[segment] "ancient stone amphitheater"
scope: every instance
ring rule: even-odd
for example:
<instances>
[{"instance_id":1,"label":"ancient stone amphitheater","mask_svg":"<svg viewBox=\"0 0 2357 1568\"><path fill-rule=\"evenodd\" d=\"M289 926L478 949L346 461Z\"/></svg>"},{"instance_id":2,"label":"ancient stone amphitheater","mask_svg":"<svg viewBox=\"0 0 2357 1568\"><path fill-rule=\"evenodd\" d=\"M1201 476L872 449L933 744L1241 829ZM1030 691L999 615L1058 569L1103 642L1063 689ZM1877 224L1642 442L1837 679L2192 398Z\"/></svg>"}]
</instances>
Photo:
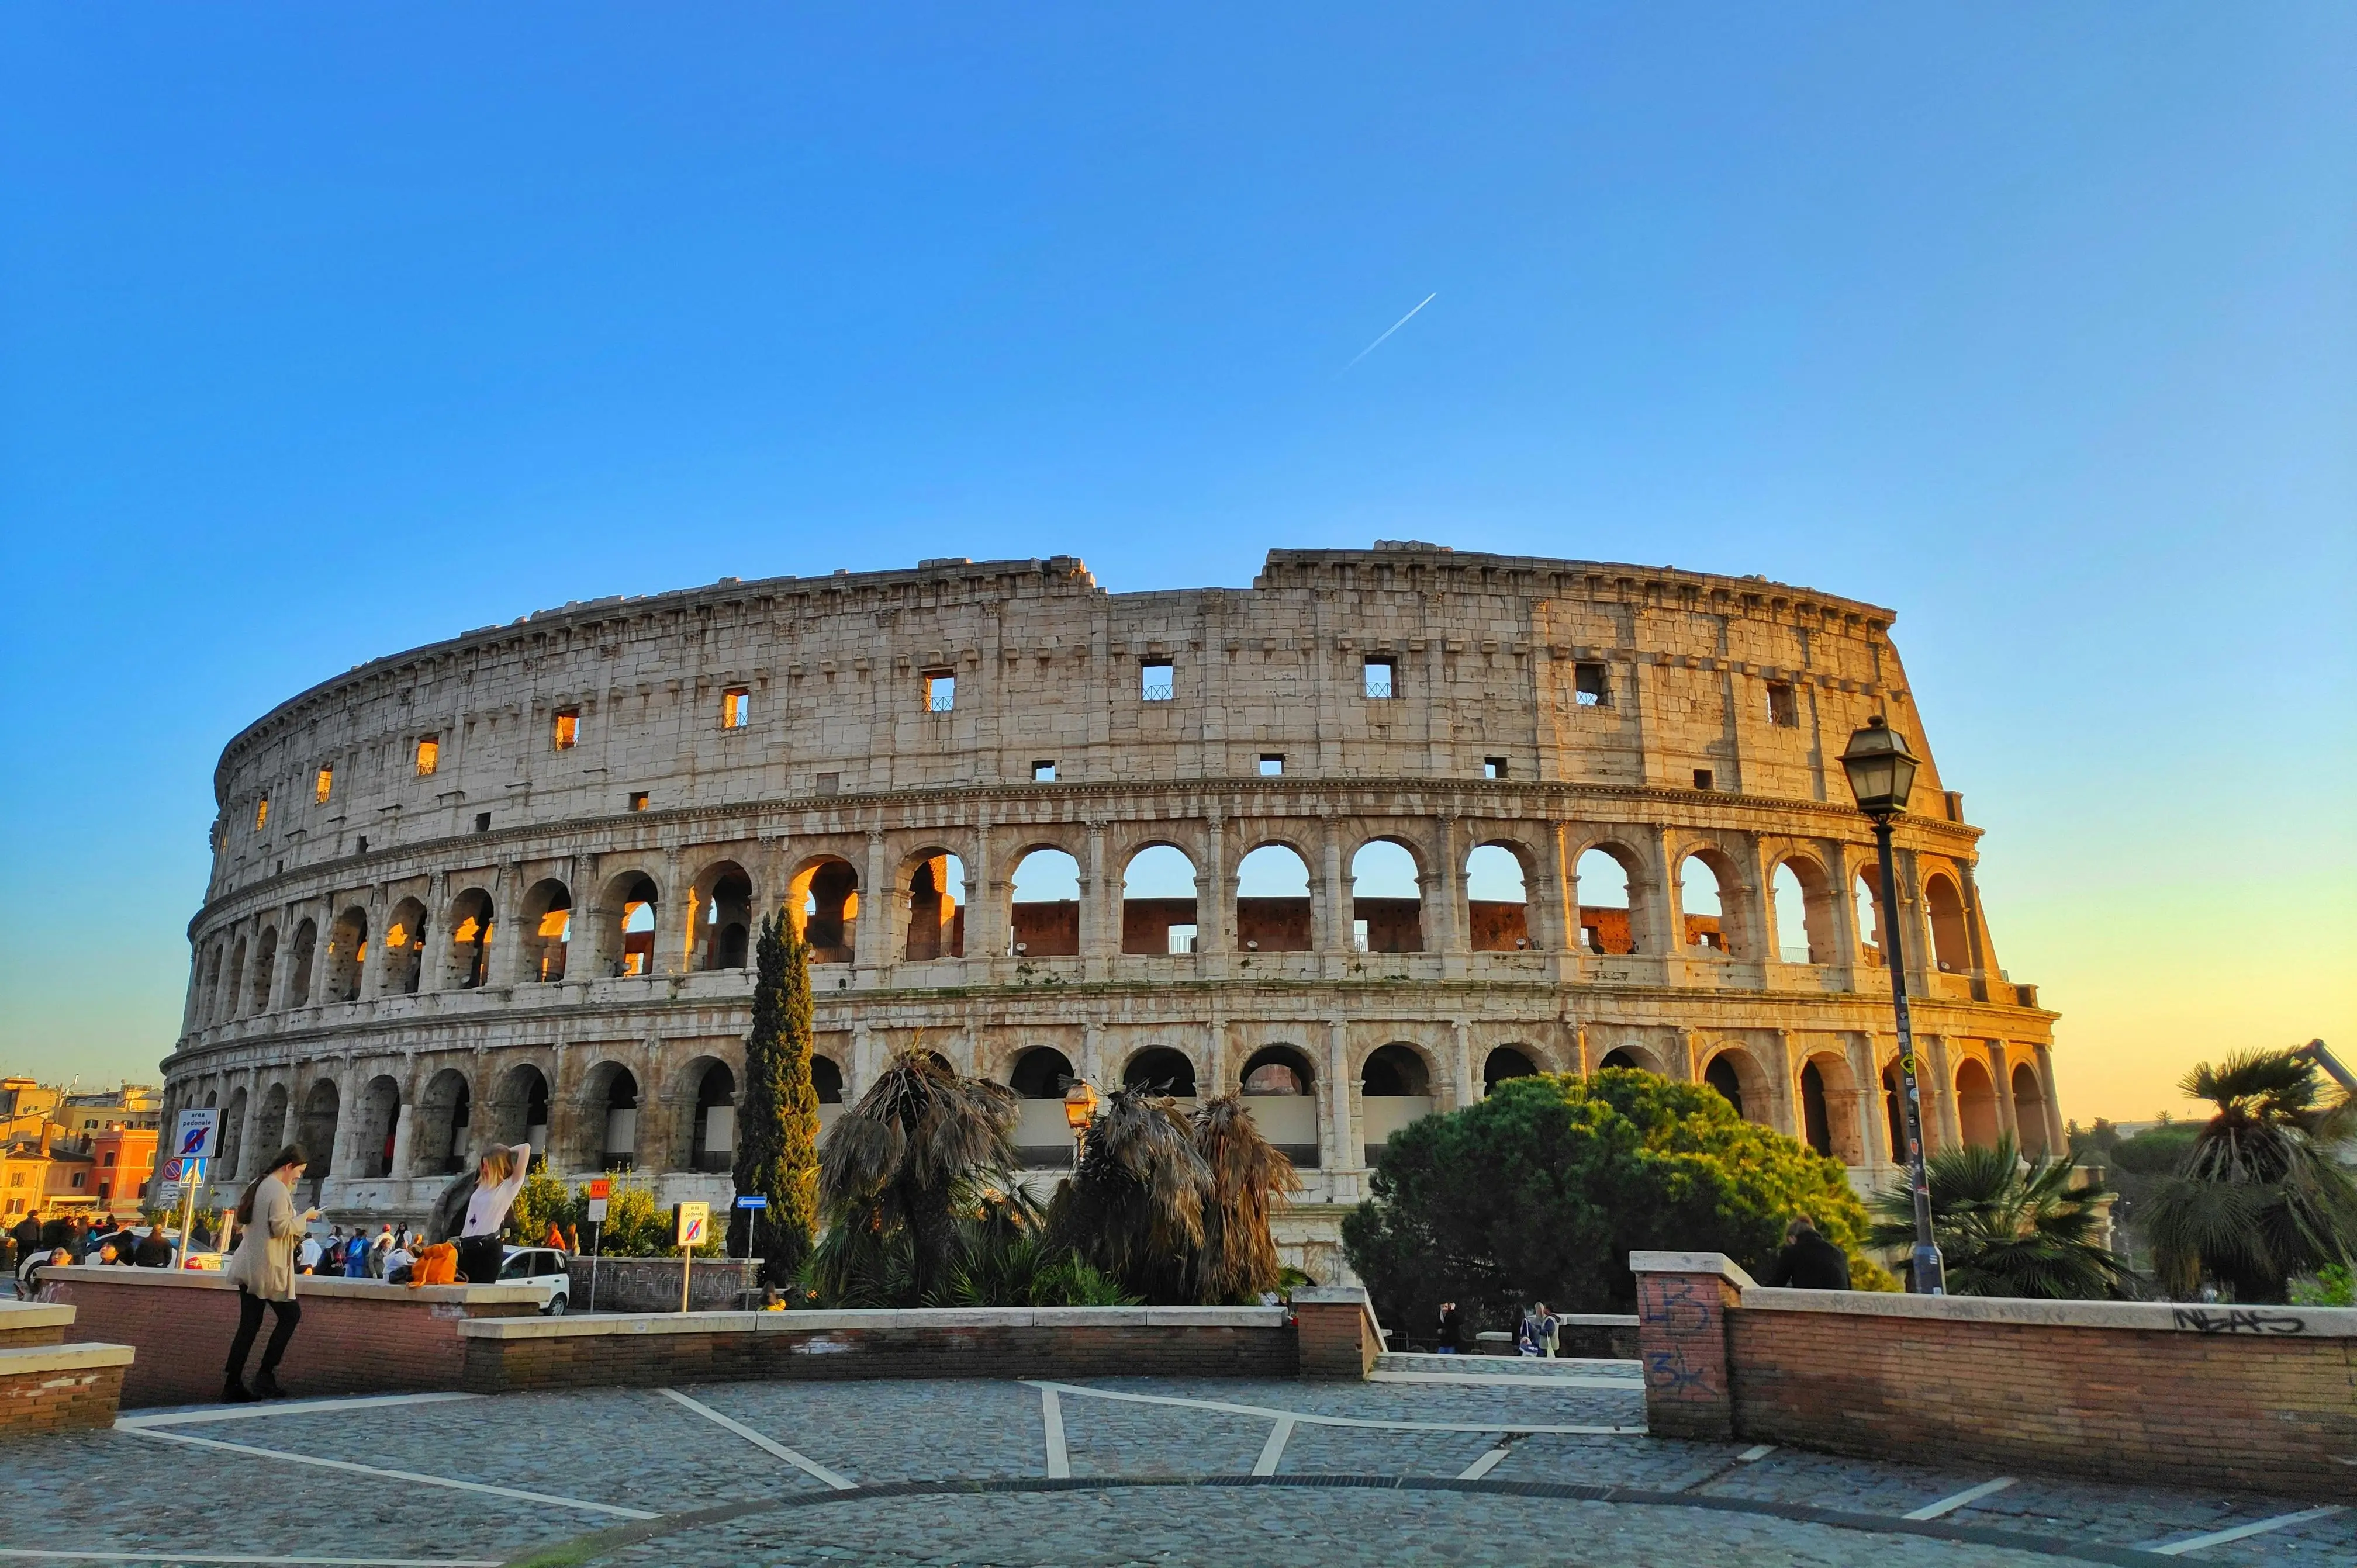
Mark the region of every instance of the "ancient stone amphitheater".
<instances>
[{"instance_id":1,"label":"ancient stone amphitheater","mask_svg":"<svg viewBox=\"0 0 2357 1568\"><path fill-rule=\"evenodd\" d=\"M170 1104L223 1108L225 1181L291 1137L304 1144L331 1216L417 1216L471 1147L529 1138L563 1171L632 1170L673 1197L725 1197L749 994L748 929L782 903L814 943L823 1115L839 1114L894 1051L917 1047L1019 1089L1024 1158L1045 1174L1071 1157L1058 1097L1070 1079L1160 1084L1183 1096L1242 1088L1307 1182L1281 1237L1314 1275L1338 1273L1337 1223L1392 1132L1515 1074L1629 1062L1714 1085L1743 1112L1843 1158L1862 1185L1887 1178L1894 1143L1895 1047L1880 933L1897 920L1936 1108L1933 1146L2014 1133L2030 1148L2061 1144L2048 1011L1999 968L1974 876L1978 833L1940 777L1880 608L1761 579L1382 543L1371 551L1273 551L1253 587L1111 595L1071 556L749 582L568 605L365 664L286 701L231 740L219 764L212 881L195 920L185 1031L165 1064ZM1868 824L1851 808L1836 758L1852 729L1879 712L1928 758L1900 833L1900 908L1879 908Z\"/></svg>"}]
</instances>

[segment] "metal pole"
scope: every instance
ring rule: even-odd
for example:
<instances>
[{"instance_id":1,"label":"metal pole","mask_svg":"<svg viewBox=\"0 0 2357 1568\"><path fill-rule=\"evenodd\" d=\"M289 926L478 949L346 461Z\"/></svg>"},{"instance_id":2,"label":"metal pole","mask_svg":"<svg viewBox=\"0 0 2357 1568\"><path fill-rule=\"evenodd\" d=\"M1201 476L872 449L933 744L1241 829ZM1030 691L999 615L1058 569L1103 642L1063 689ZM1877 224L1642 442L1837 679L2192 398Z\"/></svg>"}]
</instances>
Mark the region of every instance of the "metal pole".
<instances>
[{"instance_id":1,"label":"metal pole","mask_svg":"<svg viewBox=\"0 0 2357 1568\"><path fill-rule=\"evenodd\" d=\"M1882 943L1889 973L1899 1045L1904 1126L1916 1228L1913 1270L1917 1294L1944 1295L1944 1262L1934 1238L1922 1133L1922 1118L1899 918L1890 817L1886 814L1874 818L1879 865L1883 915Z\"/></svg>"},{"instance_id":2,"label":"metal pole","mask_svg":"<svg viewBox=\"0 0 2357 1568\"><path fill-rule=\"evenodd\" d=\"M683 1248L683 1288L681 1310L682 1314L687 1313L689 1306L689 1279L694 1248L692 1244Z\"/></svg>"}]
</instances>

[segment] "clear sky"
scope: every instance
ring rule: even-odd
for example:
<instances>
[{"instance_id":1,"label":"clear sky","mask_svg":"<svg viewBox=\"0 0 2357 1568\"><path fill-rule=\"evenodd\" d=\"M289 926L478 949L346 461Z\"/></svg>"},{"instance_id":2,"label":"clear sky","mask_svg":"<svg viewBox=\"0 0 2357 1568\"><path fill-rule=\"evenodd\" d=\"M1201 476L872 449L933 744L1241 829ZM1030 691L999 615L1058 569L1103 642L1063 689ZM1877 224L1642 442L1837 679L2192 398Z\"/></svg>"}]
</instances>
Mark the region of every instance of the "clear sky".
<instances>
[{"instance_id":1,"label":"clear sky","mask_svg":"<svg viewBox=\"0 0 2357 1568\"><path fill-rule=\"evenodd\" d=\"M1115 590L1247 583L1269 546L1362 546L1379 537L1760 575L1888 605L1945 775L1988 832L1982 881L2003 963L2060 1009L2060 1086L2070 1114L2149 1115L2196 1058L2322 1036L2357 1050L2357 9L2343 4L1484 7L1411 6L9 6L0 13L0 539L5 539L5 811L0 822L0 1066L59 1078L153 1074L178 1026L220 746L277 701L359 660L570 599L769 575L1071 552Z\"/></svg>"}]
</instances>

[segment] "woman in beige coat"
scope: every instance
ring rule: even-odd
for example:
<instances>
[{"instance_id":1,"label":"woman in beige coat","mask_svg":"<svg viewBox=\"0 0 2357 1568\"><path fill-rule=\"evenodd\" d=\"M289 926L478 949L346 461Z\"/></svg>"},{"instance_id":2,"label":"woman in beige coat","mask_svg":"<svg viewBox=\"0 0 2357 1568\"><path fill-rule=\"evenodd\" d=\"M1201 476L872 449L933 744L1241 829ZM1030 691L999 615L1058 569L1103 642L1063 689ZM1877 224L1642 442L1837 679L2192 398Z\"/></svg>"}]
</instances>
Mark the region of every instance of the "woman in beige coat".
<instances>
[{"instance_id":1,"label":"woman in beige coat","mask_svg":"<svg viewBox=\"0 0 2357 1568\"><path fill-rule=\"evenodd\" d=\"M307 1162L298 1146L287 1145L245 1189L236 1213L242 1234L223 1273L239 1292L240 1323L229 1354L223 1401L234 1402L285 1397L274 1374L300 1320L300 1308L296 1300L294 1258L309 1221L318 1218L317 1209L297 1210L291 1194ZM266 1301L275 1317L252 1391L242 1380L243 1365L259 1329Z\"/></svg>"}]
</instances>

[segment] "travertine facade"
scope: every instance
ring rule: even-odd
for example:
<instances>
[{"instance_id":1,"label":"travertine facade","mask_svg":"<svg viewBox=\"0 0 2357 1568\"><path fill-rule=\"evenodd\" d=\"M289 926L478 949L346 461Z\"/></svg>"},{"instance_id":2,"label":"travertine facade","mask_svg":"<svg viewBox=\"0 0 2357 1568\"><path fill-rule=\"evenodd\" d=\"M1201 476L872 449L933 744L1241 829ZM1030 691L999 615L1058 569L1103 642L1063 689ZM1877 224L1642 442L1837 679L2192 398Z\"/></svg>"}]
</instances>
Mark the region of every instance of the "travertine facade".
<instances>
[{"instance_id":1,"label":"travertine facade","mask_svg":"<svg viewBox=\"0 0 2357 1568\"><path fill-rule=\"evenodd\" d=\"M1335 1217L1364 1194L1369 1149L1422 1110L1466 1103L1500 1075L1623 1060L1718 1084L1750 1115L1826 1146L1869 1181L1888 1173L1893 1047L1887 972L1856 896L1874 855L1835 760L1851 729L1880 712L1927 757L1901 842L1900 922L1943 1144L2014 1129L2029 1147L2061 1144L2048 1013L1999 971L1973 878L1977 835L1940 779L1879 608L1761 580L1400 546L1273 553L1253 587L1111 596L1071 557L748 583L571 605L361 666L286 702L231 741L218 767L214 875L197 918L185 1032L166 1065L170 1101L226 1106L231 1178L289 1136L325 1155L330 1211L416 1215L470 1144L533 1136L568 1171L630 1162L674 1195L721 1195L748 1004L746 928L780 902L801 913L816 947L820 1048L853 1099L893 1049L916 1044L1044 1097L1062 1078L1303 1090L1255 1098L1265 1125L1310 1169L1286 1238L1319 1278L1333 1278ZM1059 902L1015 901L1016 867L1038 850L1069 852L1078 874ZM1194 883L1124 899L1125 868L1150 845L1184 852ZM1062 1156L1061 1107L1030 1100L1020 1138L1042 1166ZM1413 856L1414 882L1379 888L1359 851L1382 839ZM1294 874L1258 886L1243 857L1267 845Z\"/></svg>"}]
</instances>

